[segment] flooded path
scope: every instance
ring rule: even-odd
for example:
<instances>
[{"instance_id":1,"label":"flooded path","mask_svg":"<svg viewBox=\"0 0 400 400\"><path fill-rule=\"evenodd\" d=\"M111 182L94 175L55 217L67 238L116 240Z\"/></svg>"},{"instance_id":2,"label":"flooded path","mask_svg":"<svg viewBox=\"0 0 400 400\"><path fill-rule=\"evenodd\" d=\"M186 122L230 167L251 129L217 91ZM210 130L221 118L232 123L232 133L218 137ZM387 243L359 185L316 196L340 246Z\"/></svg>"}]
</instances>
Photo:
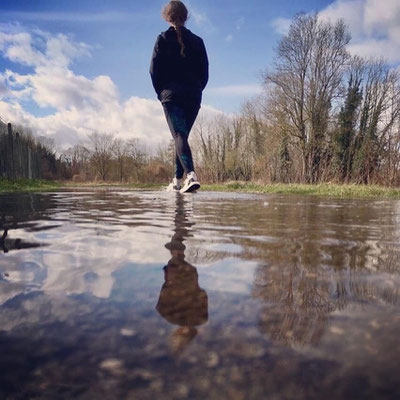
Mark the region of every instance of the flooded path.
<instances>
[{"instance_id":1,"label":"flooded path","mask_svg":"<svg viewBox=\"0 0 400 400\"><path fill-rule=\"evenodd\" d=\"M191 196L152 191L89 190L36 194L0 194L0 399L244 399L400 399L400 201L347 200L290 196L269 196L203 192Z\"/></svg>"}]
</instances>

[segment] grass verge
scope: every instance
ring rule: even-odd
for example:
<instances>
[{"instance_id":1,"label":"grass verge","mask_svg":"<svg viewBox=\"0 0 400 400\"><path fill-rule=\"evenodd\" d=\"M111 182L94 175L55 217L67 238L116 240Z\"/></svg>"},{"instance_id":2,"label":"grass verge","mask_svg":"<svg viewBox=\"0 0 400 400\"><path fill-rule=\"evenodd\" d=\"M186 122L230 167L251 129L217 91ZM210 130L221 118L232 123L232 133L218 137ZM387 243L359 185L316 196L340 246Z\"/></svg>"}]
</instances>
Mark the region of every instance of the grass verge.
<instances>
[{"instance_id":1,"label":"grass verge","mask_svg":"<svg viewBox=\"0 0 400 400\"><path fill-rule=\"evenodd\" d=\"M311 195L331 197L350 198L385 198L400 199L400 189L374 185L338 184L330 184L328 183L312 185L306 184L271 184L265 185L250 183L233 182L219 185L202 185L203 190L250 193L283 194Z\"/></svg>"},{"instance_id":2,"label":"grass verge","mask_svg":"<svg viewBox=\"0 0 400 400\"><path fill-rule=\"evenodd\" d=\"M265 185L253 183L239 182L231 182L223 184L206 184L202 185L202 191L227 192L256 193L266 194L307 195L347 198L375 198L400 199L400 189L375 185L335 184L331 184L327 183L314 185L302 184L271 184ZM0 192L51 190L63 188L98 188L119 187L127 189L140 189L159 190L165 186L157 184L130 184L86 182L84 183L21 179L13 180L0 179Z\"/></svg>"},{"instance_id":3,"label":"grass verge","mask_svg":"<svg viewBox=\"0 0 400 400\"><path fill-rule=\"evenodd\" d=\"M61 187L61 183L56 181L39 180L21 179L10 180L6 179L0 178L0 192L4 192L27 191L52 190L54 190Z\"/></svg>"}]
</instances>

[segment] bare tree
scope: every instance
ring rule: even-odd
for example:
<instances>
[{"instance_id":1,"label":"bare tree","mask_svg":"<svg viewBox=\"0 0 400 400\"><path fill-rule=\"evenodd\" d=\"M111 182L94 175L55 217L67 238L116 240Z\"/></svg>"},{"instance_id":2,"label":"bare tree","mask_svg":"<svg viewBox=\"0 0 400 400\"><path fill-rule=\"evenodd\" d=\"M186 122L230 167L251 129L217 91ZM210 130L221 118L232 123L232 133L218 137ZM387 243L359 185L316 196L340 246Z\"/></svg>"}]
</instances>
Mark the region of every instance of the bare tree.
<instances>
[{"instance_id":1,"label":"bare tree","mask_svg":"<svg viewBox=\"0 0 400 400\"><path fill-rule=\"evenodd\" d=\"M131 176L135 181L140 181L140 172L142 168L146 163L148 161L148 157L145 151L141 149L140 143L137 138L132 138L127 141L128 161L130 166Z\"/></svg>"},{"instance_id":2,"label":"bare tree","mask_svg":"<svg viewBox=\"0 0 400 400\"><path fill-rule=\"evenodd\" d=\"M365 79L363 100L361 109L358 132L353 148L354 160L352 173L360 183L369 183L373 175L382 163L383 153L387 144L388 136L393 126L400 116L400 77L398 72L392 69L382 60L372 60L367 65L364 80Z\"/></svg>"},{"instance_id":3,"label":"bare tree","mask_svg":"<svg viewBox=\"0 0 400 400\"><path fill-rule=\"evenodd\" d=\"M317 182L320 175L320 161L324 154L324 140L326 136L332 103L340 93L344 69L349 59L346 47L350 40L348 30L342 20L335 23L321 21L316 15L297 15L293 20L288 34L282 38L276 51L276 59L273 72L265 74L265 83L275 86L275 95L282 108L282 112L288 117L290 124L289 134L299 142L302 153L304 178L309 182Z\"/></svg>"},{"instance_id":4,"label":"bare tree","mask_svg":"<svg viewBox=\"0 0 400 400\"><path fill-rule=\"evenodd\" d=\"M97 175L104 181L107 177L110 170L113 153L114 143L114 136L111 134L101 134L97 132L93 132L89 137L90 142L90 146L89 150L91 155L91 161L95 169Z\"/></svg>"},{"instance_id":5,"label":"bare tree","mask_svg":"<svg viewBox=\"0 0 400 400\"><path fill-rule=\"evenodd\" d=\"M41 145L47 149L50 152L55 154L56 152L56 147L54 138L49 137L44 135L41 135L36 138L37 143Z\"/></svg>"},{"instance_id":6,"label":"bare tree","mask_svg":"<svg viewBox=\"0 0 400 400\"><path fill-rule=\"evenodd\" d=\"M79 144L65 151L62 155L65 162L70 166L71 170L71 175L72 177L76 176L85 179L86 177L86 172L88 164L90 157L90 151L84 146Z\"/></svg>"},{"instance_id":7,"label":"bare tree","mask_svg":"<svg viewBox=\"0 0 400 400\"><path fill-rule=\"evenodd\" d=\"M125 168L127 163L127 159L129 154L129 149L128 145L124 140L120 139L115 139L114 141L113 150L113 154L115 158L117 166L118 174L118 178L120 182L123 182L125 174Z\"/></svg>"},{"instance_id":8,"label":"bare tree","mask_svg":"<svg viewBox=\"0 0 400 400\"><path fill-rule=\"evenodd\" d=\"M127 143L128 155L134 163L134 164L138 166L142 165L145 161L146 157L146 155L145 151L141 149L139 140L136 138L132 138L127 141Z\"/></svg>"}]
</instances>

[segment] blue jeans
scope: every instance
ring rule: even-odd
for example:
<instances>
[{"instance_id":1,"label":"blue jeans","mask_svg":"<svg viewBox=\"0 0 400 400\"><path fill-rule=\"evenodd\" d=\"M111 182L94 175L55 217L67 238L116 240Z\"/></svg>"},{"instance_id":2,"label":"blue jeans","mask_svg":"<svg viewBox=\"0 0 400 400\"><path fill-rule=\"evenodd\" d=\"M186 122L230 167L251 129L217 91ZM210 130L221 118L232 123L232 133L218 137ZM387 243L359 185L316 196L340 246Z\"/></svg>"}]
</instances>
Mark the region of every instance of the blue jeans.
<instances>
[{"instance_id":1,"label":"blue jeans","mask_svg":"<svg viewBox=\"0 0 400 400\"><path fill-rule=\"evenodd\" d=\"M169 128L175 142L176 158L176 163L175 176L179 179L183 178L184 173L188 173L194 170L192 155L190 147L188 143L188 139L191 129L198 114L200 107L200 103L194 103L178 104L174 102L162 103Z\"/></svg>"}]
</instances>

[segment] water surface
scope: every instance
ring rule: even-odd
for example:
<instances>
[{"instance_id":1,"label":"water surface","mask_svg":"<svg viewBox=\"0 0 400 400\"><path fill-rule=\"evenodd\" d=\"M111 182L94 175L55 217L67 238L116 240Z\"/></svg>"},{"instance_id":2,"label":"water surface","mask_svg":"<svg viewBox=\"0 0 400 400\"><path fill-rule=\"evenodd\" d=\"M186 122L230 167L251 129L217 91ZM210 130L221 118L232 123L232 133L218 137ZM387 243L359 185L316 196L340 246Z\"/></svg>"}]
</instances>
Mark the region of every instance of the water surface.
<instances>
[{"instance_id":1,"label":"water surface","mask_svg":"<svg viewBox=\"0 0 400 400\"><path fill-rule=\"evenodd\" d=\"M400 201L344 200L296 196L271 196L218 193L176 194L152 191L86 190L51 193L0 195L0 399L223 399L400 399L400 302Z\"/></svg>"}]
</instances>

